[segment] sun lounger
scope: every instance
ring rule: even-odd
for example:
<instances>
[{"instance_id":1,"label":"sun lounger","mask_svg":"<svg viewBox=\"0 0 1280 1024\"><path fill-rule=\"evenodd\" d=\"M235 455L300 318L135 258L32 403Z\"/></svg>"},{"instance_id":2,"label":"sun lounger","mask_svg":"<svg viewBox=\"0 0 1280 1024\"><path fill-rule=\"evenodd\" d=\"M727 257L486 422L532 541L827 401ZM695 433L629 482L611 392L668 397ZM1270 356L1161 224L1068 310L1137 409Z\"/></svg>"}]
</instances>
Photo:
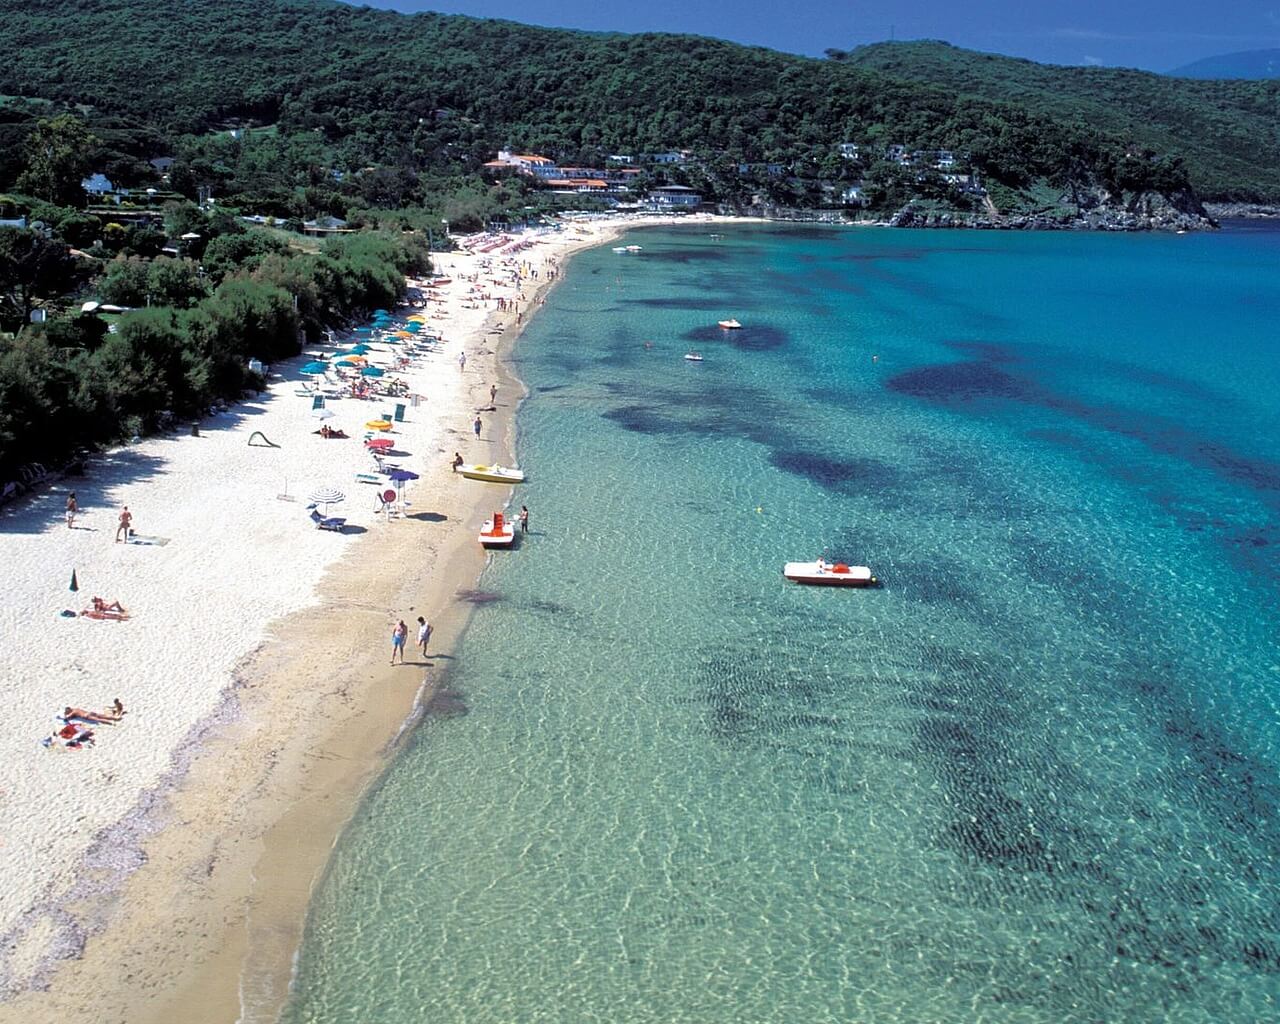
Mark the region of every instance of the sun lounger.
<instances>
[{"instance_id":1,"label":"sun lounger","mask_svg":"<svg viewBox=\"0 0 1280 1024\"><path fill-rule=\"evenodd\" d=\"M324 517L313 504L310 508L310 517L318 529L342 532L344 528L346 519L342 517Z\"/></svg>"}]
</instances>

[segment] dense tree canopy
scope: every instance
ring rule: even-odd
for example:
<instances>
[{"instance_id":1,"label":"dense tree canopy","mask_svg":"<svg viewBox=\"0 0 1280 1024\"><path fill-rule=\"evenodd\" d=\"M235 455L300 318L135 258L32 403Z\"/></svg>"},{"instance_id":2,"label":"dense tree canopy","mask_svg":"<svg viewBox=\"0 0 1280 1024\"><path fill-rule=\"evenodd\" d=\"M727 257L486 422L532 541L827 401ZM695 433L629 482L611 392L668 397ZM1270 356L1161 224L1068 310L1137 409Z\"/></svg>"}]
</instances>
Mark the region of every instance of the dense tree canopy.
<instances>
[{"instance_id":1,"label":"dense tree canopy","mask_svg":"<svg viewBox=\"0 0 1280 1024\"><path fill-rule=\"evenodd\" d=\"M690 36L590 34L427 13L410 16L321 0L221 0L216 4L173 4L163 0L86 0L77 4L1 0L11 57L0 69L0 93L80 106L101 138L96 162L126 175L165 149L176 150L172 186L192 198L200 186L250 199L257 210L283 218L348 205L389 208L432 202L433 180L472 173L502 145L542 151L569 163L592 164L609 153L682 148L731 162L780 162L802 178L841 174L831 154L839 141L949 148L980 154L984 171L1007 183L1057 175L1132 147L1182 159L1195 185L1208 194L1280 195L1280 83L1194 82L1119 70L1052 68L925 43L839 52L818 60ZM248 142L245 125L271 125Z\"/></svg>"}]
</instances>

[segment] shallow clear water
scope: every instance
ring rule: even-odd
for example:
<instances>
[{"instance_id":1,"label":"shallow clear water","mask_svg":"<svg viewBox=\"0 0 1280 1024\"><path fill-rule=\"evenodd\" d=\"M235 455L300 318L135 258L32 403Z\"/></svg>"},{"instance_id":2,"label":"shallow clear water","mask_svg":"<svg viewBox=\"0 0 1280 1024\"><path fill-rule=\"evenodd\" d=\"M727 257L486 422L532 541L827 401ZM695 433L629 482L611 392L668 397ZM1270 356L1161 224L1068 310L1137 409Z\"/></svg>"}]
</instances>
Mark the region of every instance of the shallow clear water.
<instances>
[{"instance_id":1,"label":"shallow clear water","mask_svg":"<svg viewBox=\"0 0 1280 1024\"><path fill-rule=\"evenodd\" d=\"M288 1021L613 1022L1262 1020L1275 1017L1280 989L1280 714L1280 403L1280 233L1137 237L742 228L717 241L697 230L637 232L642 254L584 253L519 343L516 367L532 392L519 421L533 534L491 564L445 700L357 814L314 901ZM780 564L822 553L872 565L885 587L848 593L786 585ZM746 326L730 335L711 325L728 315Z\"/></svg>"}]
</instances>

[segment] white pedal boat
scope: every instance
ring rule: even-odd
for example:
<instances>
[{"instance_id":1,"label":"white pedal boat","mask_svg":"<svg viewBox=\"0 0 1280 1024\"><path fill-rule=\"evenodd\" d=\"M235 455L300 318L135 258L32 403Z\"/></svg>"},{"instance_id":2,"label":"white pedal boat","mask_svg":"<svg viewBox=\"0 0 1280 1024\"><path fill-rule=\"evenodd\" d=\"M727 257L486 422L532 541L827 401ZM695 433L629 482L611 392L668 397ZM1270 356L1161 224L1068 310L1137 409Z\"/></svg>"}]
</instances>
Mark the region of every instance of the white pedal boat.
<instances>
[{"instance_id":1,"label":"white pedal boat","mask_svg":"<svg viewBox=\"0 0 1280 1024\"><path fill-rule=\"evenodd\" d=\"M498 465L463 464L458 467L458 472L469 479L511 484L523 482L525 477L522 471L514 467L505 467Z\"/></svg>"},{"instance_id":2,"label":"white pedal boat","mask_svg":"<svg viewBox=\"0 0 1280 1024\"><path fill-rule=\"evenodd\" d=\"M878 585L878 580L867 566L853 566L842 563L828 563L820 559L812 562L789 562L784 565L783 574L786 579L800 584L830 586L865 587L873 587Z\"/></svg>"},{"instance_id":3,"label":"white pedal boat","mask_svg":"<svg viewBox=\"0 0 1280 1024\"><path fill-rule=\"evenodd\" d=\"M490 519L484 523L479 534L479 541L484 548L508 548L513 545L515 534L514 528L510 522L505 520L503 513L495 512Z\"/></svg>"},{"instance_id":4,"label":"white pedal boat","mask_svg":"<svg viewBox=\"0 0 1280 1024\"><path fill-rule=\"evenodd\" d=\"M740 329L742 326L738 320L732 318L718 321L718 326L723 329Z\"/></svg>"}]
</instances>

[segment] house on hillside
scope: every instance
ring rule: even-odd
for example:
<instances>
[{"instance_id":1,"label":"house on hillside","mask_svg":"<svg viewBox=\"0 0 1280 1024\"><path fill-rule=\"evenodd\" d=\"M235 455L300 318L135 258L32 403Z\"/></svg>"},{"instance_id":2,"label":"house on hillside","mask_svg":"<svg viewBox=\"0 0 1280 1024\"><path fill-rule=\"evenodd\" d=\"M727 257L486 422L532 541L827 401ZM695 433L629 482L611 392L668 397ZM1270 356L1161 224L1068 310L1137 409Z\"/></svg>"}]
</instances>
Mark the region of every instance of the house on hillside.
<instances>
[{"instance_id":1,"label":"house on hillside","mask_svg":"<svg viewBox=\"0 0 1280 1024\"><path fill-rule=\"evenodd\" d=\"M81 187L89 196L98 197L114 194L115 189L111 181L103 173L96 173L81 181Z\"/></svg>"},{"instance_id":2,"label":"house on hillside","mask_svg":"<svg viewBox=\"0 0 1280 1024\"><path fill-rule=\"evenodd\" d=\"M351 233L354 229L349 228L346 220L333 216L323 216L311 221L303 221L303 230L305 234L321 236Z\"/></svg>"},{"instance_id":3,"label":"house on hillside","mask_svg":"<svg viewBox=\"0 0 1280 1024\"><path fill-rule=\"evenodd\" d=\"M838 145L838 150L841 157L850 160L859 160L861 157L861 149L859 144L851 142L845 142Z\"/></svg>"},{"instance_id":4,"label":"house on hillside","mask_svg":"<svg viewBox=\"0 0 1280 1024\"><path fill-rule=\"evenodd\" d=\"M487 169L513 168L522 174L545 179L562 177L560 170L551 158L534 154L515 154L508 150L500 150L495 161L484 164Z\"/></svg>"},{"instance_id":5,"label":"house on hillside","mask_svg":"<svg viewBox=\"0 0 1280 1024\"><path fill-rule=\"evenodd\" d=\"M899 144L894 144L887 147L885 154L885 160L905 166L910 165L911 161L911 156L906 146Z\"/></svg>"},{"instance_id":6,"label":"house on hillside","mask_svg":"<svg viewBox=\"0 0 1280 1024\"><path fill-rule=\"evenodd\" d=\"M867 205L868 200L864 193L862 183L848 187L842 193L842 201L845 205L862 207Z\"/></svg>"}]
</instances>

